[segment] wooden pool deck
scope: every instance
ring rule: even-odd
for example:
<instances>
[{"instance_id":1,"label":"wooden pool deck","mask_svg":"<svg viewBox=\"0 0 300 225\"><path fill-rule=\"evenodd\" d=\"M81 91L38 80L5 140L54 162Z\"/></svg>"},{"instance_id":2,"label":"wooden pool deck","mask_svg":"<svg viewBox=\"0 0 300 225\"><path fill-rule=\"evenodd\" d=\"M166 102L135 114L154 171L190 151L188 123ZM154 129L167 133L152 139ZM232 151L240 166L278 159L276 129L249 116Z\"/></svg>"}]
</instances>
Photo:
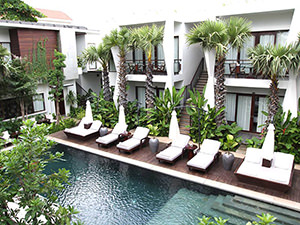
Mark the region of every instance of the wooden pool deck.
<instances>
[{"instance_id":1,"label":"wooden pool deck","mask_svg":"<svg viewBox=\"0 0 300 225\"><path fill-rule=\"evenodd\" d=\"M222 189L231 192L254 198L287 207L295 210L300 211L300 170L296 169L295 170L292 183L292 188L286 193L259 186L255 184L248 184L238 181L233 172L241 161L241 158L236 157L232 170L228 171L224 170L220 159L207 173L203 173L195 171L190 171L186 165L187 161L188 161L187 156L179 160L173 165L163 163L159 163L155 157L155 153L151 152L148 146L133 152L132 154L120 153L115 146L109 147L110 148L99 147L95 142L95 138L84 141L68 138L66 136L62 131L49 135L49 138L54 140L60 143L79 148L82 146L82 149L87 148L91 149L96 153L104 153L99 155L111 154L109 156L114 156L120 160L120 158L126 158L143 162L146 168L156 168L156 171L170 171L188 177L188 180L198 182L196 181L204 177L205 181L204 184L210 184L216 188ZM163 149L167 144L160 142L159 149Z\"/></svg>"}]
</instances>

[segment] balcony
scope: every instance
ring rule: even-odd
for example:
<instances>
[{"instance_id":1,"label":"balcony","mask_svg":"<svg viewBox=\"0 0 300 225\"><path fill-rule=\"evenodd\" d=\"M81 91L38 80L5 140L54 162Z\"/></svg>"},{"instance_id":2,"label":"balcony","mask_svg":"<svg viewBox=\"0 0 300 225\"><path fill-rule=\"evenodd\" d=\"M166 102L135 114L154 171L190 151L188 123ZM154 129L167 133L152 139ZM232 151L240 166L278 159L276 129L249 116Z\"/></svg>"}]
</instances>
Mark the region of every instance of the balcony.
<instances>
[{"instance_id":1,"label":"balcony","mask_svg":"<svg viewBox=\"0 0 300 225\"><path fill-rule=\"evenodd\" d=\"M127 74L146 74L146 61L144 60L126 60L126 70ZM153 75L167 75L165 60L151 60L152 67L152 71ZM174 74L178 74L180 72L181 68L181 59L174 59Z\"/></svg>"}]
</instances>

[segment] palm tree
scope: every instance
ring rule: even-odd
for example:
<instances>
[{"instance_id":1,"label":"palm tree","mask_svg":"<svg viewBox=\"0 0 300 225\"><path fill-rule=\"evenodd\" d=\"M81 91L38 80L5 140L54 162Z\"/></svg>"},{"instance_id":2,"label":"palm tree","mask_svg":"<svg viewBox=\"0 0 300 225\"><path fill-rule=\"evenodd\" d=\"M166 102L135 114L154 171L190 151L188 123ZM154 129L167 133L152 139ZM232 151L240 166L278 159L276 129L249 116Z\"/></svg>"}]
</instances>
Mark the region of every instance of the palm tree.
<instances>
[{"instance_id":1,"label":"palm tree","mask_svg":"<svg viewBox=\"0 0 300 225\"><path fill-rule=\"evenodd\" d=\"M250 35L250 22L243 18L232 17L228 20L224 21L221 20L215 21L208 20L194 27L187 35L187 40L189 45L198 43L202 46L204 50L216 50L217 59L215 75L216 79L215 92L215 98L217 112L225 106L225 100L226 88L224 83L225 81L224 72L225 74L224 65L229 45L233 48L241 48L246 40ZM220 125L227 120L225 118L225 113L223 110L218 116L216 120L218 126Z\"/></svg>"},{"instance_id":2,"label":"palm tree","mask_svg":"<svg viewBox=\"0 0 300 225\"><path fill-rule=\"evenodd\" d=\"M263 46L259 44L256 47L248 49L248 55L252 62L254 69L259 72L267 75L271 81L270 86L270 90L271 92L269 97L268 112L267 124L271 122L277 112L279 107L278 84L278 76L284 76L289 68L293 66L293 62L295 58L295 49L292 45L284 46L277 46L271 45Z\"/></svg>"},{"instance_id":3,"label":"palm tree","mask_svg":"<svg viewBox=\"0 0 300 225\"><path fill-rule=\"evenodd\" d=\"M134 29L132 32L134 45L138 48L142 49L146 54L147 59L146 76L146 95L145 93L146 101L146 107L149 108L153 108L154 106L154 97L155 99L154 93L153 80L152 67L152 63L151 61L155 46L159 45L163 41L164 33L164 26L158 27L155 25L151 26L153 27L145 26Z\"/></svg>"},{"instance_id":4,"label":"palm tree","mask_svg":"<svg viewBox=\"0 0 300 225\"><path fill-rule=\"evenodd\" d=\"M131 51L131 34L128 28L123 28L119 31L116 29L111 31L110 35L106 35L104 38L104 42L106 46L110 48L114 47L118 47L119 49L118 57L119 57L119 81L118 85L119 87L119 104L124 106L125 107L127 103L126 80L126 74L127 76L125 61L126 54L130 49Z\"/></svg>"},{"instance_id":5,"label":"palm tree","mask_svg":"<svg viewBox=\"0 0 300 225\"><path fill-rule=\"evenodd\" d=\"M112 96L111 94L109 81L108 72L108 64L111 58L111 52L110 50L105 43L100 43L97 47L93 46L91 46L84 50L82 57L87 63L91 63L98 62L100 63L103 70L103 92L104 98L107 102L108 101L112 100Z\"/></svg>"}]
</instances>

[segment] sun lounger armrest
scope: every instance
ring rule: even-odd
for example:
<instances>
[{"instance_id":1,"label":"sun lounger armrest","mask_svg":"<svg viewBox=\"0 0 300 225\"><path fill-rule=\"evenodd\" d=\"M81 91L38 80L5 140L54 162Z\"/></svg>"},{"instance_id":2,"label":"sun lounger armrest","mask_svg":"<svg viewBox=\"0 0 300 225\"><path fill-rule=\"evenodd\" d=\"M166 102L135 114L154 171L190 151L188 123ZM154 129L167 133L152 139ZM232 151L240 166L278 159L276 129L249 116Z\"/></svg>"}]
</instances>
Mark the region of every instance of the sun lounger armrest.
<instances>
[{"instance_id":1,"label":"sun lounger armrest","mask_svg":"<svg viewBox=\"0 0 300 225\"><path fill-rule=\"evenodd\" d=\"M143 138L140 140L140 144L142 147L143 144L147 144L149 140L149 138L147 137Z\"/></svg>"}]
</instances>

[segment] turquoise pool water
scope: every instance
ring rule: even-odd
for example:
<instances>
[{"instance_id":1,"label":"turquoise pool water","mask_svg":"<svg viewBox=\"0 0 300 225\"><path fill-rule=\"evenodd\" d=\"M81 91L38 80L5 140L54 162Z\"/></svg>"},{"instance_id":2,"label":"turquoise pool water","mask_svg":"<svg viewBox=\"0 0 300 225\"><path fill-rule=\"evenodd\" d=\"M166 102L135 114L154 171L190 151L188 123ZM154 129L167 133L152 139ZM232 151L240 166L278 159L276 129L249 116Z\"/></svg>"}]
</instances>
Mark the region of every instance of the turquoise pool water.
<instances>
[{"instance_id":1,"label":"turquoise pool water","mask_svg":"<svg viewBox=\"0 0 300 225\"><path fill-rule=\"evenodd\" d=\"M207 195L211 194L216 195L220 194L220 191L192 183L123 163L62 145L56 145L54 151L64 152L64 162L57 162L52 164L47 167L47 171L63 168L70 170L71 174L69 181L70 183L63 192L59 193L59 202L63 205L72 205L81 213L77 216L86 224L102 225L117 224L124 225L147 224L174 195L181 189L185 189L202 193ZM193 219L197 222L197 216ZM186 201L181 204L188 204Z\"/></svg>"}]
</instances>

